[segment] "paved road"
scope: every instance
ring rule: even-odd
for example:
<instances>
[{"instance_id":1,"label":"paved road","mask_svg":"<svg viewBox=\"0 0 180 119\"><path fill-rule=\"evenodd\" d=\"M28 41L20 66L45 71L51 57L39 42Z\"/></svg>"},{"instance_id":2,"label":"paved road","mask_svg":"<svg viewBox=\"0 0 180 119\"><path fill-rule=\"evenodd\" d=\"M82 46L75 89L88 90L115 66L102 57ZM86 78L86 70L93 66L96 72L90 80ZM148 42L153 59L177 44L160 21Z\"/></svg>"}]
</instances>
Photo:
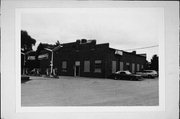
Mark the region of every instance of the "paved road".
<instances>
[{"instance_id":1,"label":"paved road","mask_svg":"<svg viewBox=\"0 0 180 119\"><path fill-rule=\"evenodd\" d=\"M93 78L71 77L61 77L58 79L54 79L38 77L31 77L32 80L25 83L21 84L21 88L22 106L143 106L154 106L158 105L158 79L148 79L141 81L125 81L121 80L103 79Z\"/></svg>"}]
</instances>

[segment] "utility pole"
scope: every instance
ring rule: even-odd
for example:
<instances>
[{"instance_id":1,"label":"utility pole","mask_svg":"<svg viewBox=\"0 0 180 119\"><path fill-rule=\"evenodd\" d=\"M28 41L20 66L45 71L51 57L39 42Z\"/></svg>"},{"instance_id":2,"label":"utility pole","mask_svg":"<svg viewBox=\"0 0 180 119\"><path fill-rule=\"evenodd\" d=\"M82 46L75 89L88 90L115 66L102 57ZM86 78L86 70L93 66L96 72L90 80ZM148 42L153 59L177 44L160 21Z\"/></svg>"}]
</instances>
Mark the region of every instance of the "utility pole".
<instances>
[{"instance_id":1,"label":"utility pole","mask_svg":"<svg viewBox=\"0 0 180 119\"><path fill-rule=\"evenodd\" d=\"M47 50L51 52L51 60L50 64L51 70L51 76L53 73L53 50L46 48L44 49Z\"/></svg>"},{"instance_id":2,"label":"utility pole","mask_svg":"<svg viewBox=\"0 0 180 119\"><path fill-rule=\"evenodd\" d=\"M55 49L43 48L46 50L51 52L51 60L50 64L51 70L51 75L53 75L53 65L54 65L53 61L54 55L54 51L55 51L61 47L63 46L60 45L54 48Z\"/></svg>"}]
</instances>

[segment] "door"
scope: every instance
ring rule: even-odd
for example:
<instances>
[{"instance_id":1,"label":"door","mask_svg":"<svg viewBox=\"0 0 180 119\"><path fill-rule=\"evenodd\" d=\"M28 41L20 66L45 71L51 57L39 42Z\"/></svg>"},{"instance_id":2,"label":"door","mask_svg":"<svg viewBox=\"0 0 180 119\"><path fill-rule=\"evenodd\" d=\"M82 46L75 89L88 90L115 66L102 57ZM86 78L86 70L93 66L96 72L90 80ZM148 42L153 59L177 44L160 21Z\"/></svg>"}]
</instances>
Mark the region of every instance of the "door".
<instances>
[{"instance_id":1,"label":"door","mask_svg":"<svg viewBox=\"0 0 180 119\"><path fill-rule=\"evenodd\" d=\"M76 66L75 69L75 76L80 76L80 66Z\"/></svg>"},{"instance_id":2,"label":"door","mask_svg":"<svg viewBox=\"0 0 180 119\"><path fill-rule=\"evenodd\" d=\"M80 76L80 61L75 61L74 76Z\"/></svg>"}]
</instances>

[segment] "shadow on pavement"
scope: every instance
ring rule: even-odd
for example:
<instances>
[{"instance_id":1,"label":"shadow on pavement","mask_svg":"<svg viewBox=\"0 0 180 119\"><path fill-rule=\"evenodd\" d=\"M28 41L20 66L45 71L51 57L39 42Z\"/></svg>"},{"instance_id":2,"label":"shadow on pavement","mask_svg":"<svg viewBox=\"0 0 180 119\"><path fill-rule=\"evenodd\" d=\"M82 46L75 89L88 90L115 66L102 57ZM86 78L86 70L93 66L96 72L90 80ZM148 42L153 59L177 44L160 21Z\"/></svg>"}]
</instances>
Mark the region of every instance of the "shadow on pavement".
<instances>
[{"instance_id":1,"label":"shadow on pavement","mask_svg":"<svg viewBox=\"0 0 180 119\"><path fill-rule=\"evenodd\" d=\"M21 83L25 83L31 80L28 76L21 76Z\"/></svg>"}]
</instances>

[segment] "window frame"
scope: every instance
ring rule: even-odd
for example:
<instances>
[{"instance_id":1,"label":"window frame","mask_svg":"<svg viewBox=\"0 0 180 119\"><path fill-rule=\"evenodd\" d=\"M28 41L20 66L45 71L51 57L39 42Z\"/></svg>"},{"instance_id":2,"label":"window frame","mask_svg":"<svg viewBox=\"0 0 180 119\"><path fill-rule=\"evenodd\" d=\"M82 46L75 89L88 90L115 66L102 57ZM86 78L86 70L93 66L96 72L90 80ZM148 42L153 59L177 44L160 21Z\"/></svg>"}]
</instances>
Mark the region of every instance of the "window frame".
<instances>
[{"instance_id":1,"label":"window frame","mask_svg":"<svg viewBox=\"0 0 180 119\"><path fill-rule=\"evenodd\" d=\"M84 72L88 73L89 72L91 71L90 68L91 65L90 60L85 60L84 63ZM88 64L85 63L89 62L88 63ZM86 65L85 66L85 64L86 64ZM89 67L86 67L87 66Z\"/></svg>"},{"instance_id":2,"label":"window frame","mask_svg":"<svg viewBox=\"0 0 180 119\"><path fill-rule=\"evenodd\" d=\"M100 59L94 61L94 73L102 73L102 60L98 60Z\"/></svg>"},{"instance_id":3,"label":"window frame","mask_svg":"<svg viewBox=\"0 0 180 119\"><path fill-rule=\"evenodd\" d=\"M67 72L67 61L63 60L65 61L62 61L61 70L62 68L62 72ZM66 64L63 65L64 62ZM65 67L64 68L64 66L65 66Z\"/></svg>"}]
</instances>

